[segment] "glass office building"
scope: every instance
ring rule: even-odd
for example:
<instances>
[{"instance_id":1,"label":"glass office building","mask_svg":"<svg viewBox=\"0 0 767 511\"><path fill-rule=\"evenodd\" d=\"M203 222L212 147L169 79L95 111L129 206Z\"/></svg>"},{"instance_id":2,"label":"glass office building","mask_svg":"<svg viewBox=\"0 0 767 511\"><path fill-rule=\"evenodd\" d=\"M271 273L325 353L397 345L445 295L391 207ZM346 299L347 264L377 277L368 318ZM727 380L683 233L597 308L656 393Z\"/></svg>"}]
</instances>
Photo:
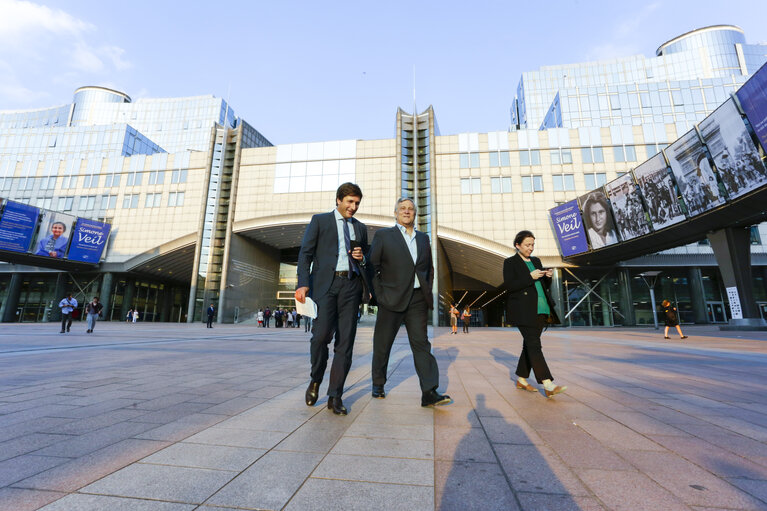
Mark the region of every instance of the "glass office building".
<instances>
[{"instance_id":1,"label":"glass office building","mask_svg":"<svg viewBox=\"0 0 767 511\"><path fill-rule=\"evenodd\" d=\"M478 310L472 321L490 325L504 325L501 291L503 259L514 253L513 236L523 228L537 234L536 251L546 267L558 268L555 295L571 325L651 324L649 293L638 274L649 269L663 270L656 295L676 302L683 321L701 323L726 321L727 299L711 248L702 241L629 261L607 271L567 267L560 257L547 210L623 175L677 139L729 97L767 58L767 45L748 44L741 29L716 25L684 34L661 45L654 57L637 56L605 61L543 67L523 74L512 102L511 130L441 135L433 107L410 113L394 108L394 139L321 141L274 146L220 99L211 96L132 100L124 93L98 87L79 88L71 104L33 111L0 112L0 197L107 221L114 225L103 263L91 272L75 273L5 264L0 267L0 318L4 321L55 321L55 305L68 289L83 297L99 293L112 320L122 320L130 307L138 308L143 321L198 321L208 303L216 304L220 322L250 322L260 307L292 306L296 262L303 232L313 213L333 210L336 186L347 181L357 182L365 194L357 217L368 225L371 239L377 229L392 225L394 201L403 194L413 196L419 207L418 227L431 236L437 277L434 323L445 323L445 301L461 299ZM755 299L767 309L767 227L752 228Z\"/></svg>"}]
</instances>

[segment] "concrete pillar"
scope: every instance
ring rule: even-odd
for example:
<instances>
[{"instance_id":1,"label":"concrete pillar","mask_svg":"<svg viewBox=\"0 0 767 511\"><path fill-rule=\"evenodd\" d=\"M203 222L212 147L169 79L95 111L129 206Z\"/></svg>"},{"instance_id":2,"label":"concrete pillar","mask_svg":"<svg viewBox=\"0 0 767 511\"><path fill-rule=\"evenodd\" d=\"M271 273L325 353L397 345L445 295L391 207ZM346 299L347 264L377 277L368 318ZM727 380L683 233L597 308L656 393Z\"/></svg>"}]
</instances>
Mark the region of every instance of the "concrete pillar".
<instances>
[{"instance_id":1,"label":"concrete pillar","mask_svg":"<svg viewBox=\"0 0 767 511\"><path fill-rule=\"evenodd\" d=\"M126 317L129 309L131 308L134 297L135 291L135 284L131 278L127 276L126 280L126 284L123 297L123 302L121 308L121 321L126 321Z\"/></svg>"},{"instance_id":2,"label":"concrete pillar","mask_svg":"<svg viewBox=\"0 0 767 511\"><path fill-rule=\"evenodd\" d=\"M23 279L23 274L19 273L14 273L11 277L6 298L0 307L0 318L2 318L2 322L17 322L20 320L16 315Z\"/></svg>"},{"instance_id":3,"label":"concrete pillar","mask_svg":"<svg viewBox=\"0 0 767 511\"><path fill-rule=\"evenodd\" d=\"M705 291L703 285L701 267L692 267L688 269L688 282L690 290L691 301L694 317L694 322L697 324L704 324L708 322L707 316Z\"/></svg>"},{"instance_id":4,"label":"concrete pillar","mask_svg":"<svg viewBox=\"0 0 767 511\"><path fill-rule=\"evenodd\" d=\"M99 294L100 303L103 305L101 320L106 320L110 316L109 312L111 305L112 293L113 277L113 273L105 273L102 277L102 281Z\"/></svg>"},{"instance_id":5,"label":"concrete pillar","mask_svg":"<svg viewBox=\"0 0 767 511\"><path fill-rule=\"evenodd\" d=\"M174 287L166 285L164 289L162 304L161 303L160 321L166 322L171 321L175 321L175 318L170 318L172 310L174 293Z\"/></svg>"},{"instance_id":6,"label":"concrete pillar","mask_svg":"<svg viewBox=\"0 0 767 511\"><path fill-rule=\"evenodd\" d=\"M758 328L767 328L767 322L761 318L753 295L753 285L751 267L750 238L750 228L725 228L707 235L715 255L722 277L725 288L736 287L741 308L743 319L731 319L727 327L719 327L725 329Z\"/></svg>"},{"instance_id":7,"label":"concrete pillar","mask_svg":"<svg viewBox=\"0 0 767 511\"><path fill-rule=\"evenodd\" d=\"M610 277L606 277L600 284L599 293L603 299L602 304L602 316L603 326L613 326L610 298L610 292L608 278Z\"/></svg>"},{"instance_id":8,"label":"concrete pillar","mask_svg":"<svg viewBox=\"0 0 767 511\"><path fill-rule=\"evenodd\" d=\"M625 268L618 270L619 285L620 293L619 301L622 313L624 314L623 326L635 326L636 322L633 304L633 298L631 290L631 280L629 270Z\"/></svg>"},{"instance_id":9,"label":"concrete pillar","mask_svg":"<svg viewBox=\"0 0 767 511\"><path fill-rule=\"evenodd\" d=\"M563 326L567 323L564 317L567 311L564 305L564 295L562 273L562 268L553 268L552 280L550 288L550 293L552 298L555 303L555 310ZM504 295L503 300L507 299L507 295Z\"/></svg>"}]
</instances>

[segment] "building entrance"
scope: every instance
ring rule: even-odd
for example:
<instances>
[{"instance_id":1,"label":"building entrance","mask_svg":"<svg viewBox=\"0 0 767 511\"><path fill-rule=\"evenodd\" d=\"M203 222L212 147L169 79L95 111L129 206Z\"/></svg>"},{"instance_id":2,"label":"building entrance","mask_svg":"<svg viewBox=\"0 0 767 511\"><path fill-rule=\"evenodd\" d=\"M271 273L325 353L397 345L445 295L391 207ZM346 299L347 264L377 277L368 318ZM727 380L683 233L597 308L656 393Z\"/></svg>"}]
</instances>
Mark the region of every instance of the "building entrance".
<instances>
[{"instance_id":1,"label":"building entrance","mask_svg":"<svg viewBox=\"0 0 767 511\"><path fill-rule=\"evenodd\" d=\"M724 304L723 302L710 302L709 300L706 304L708 319L708 323L726 323L727 321Z\"/></svg>"}]
</instances>

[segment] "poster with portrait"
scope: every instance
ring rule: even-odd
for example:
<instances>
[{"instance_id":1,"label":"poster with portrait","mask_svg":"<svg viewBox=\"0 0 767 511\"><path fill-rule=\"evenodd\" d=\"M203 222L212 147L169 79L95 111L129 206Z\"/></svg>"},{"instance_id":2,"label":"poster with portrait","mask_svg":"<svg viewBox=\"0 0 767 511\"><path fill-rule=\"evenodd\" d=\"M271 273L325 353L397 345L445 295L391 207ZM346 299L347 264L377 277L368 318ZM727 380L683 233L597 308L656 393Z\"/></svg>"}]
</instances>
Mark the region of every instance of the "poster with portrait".
<instances>
[{"instance_id":1,"label":"poster with portrait","mask_svg":"<svg viewBox=\"0 0 767 511\"><path fill-rule=\"evenodd\" d=\"M577 200L572 200L549 210L558 244L559 243L561 255L566 257L588 251L588 243L580 211Z\"/></svg>"},{"instance_id":2,"label":"poster with portrait","mask_svg":"<svg viewBox=\"0 0 767 511\"><path fill-rule=\"evenodd\" d=\"M629 172L604 185L606 193L611 203L616 226L622 240L626 241L649 233L650 229L642 201L634 182L633 175Z\"/></svg>"},{"instance_id":3,"label":"poster with portrait","mask_svg":"<svg viewBox=\"0 0 767 511\"><path fill-rule=\"evenodd\" d=\"M580 206L582 211L582 216L584 224L592 249L599 249L617 243L618 239L612 214L604 191L600 188L582 196L578 200Z\"/></svg>"},{"instance_id":4,"label":"poster with portrait","mask_svg":"<svg viewBox=\"0 0 767 511\"><path fill-rule=\"evenodd\" d=\"M690 216L695 216L724 203L724 199L720 193L717 180L704 148L695 129L688 132L664 150Z\"/></svg>"},{"instance_id":5,"label":"poster with portrait","mask_svg":"<svg viewBox=\"0 0 767 511\"><path fill-rule=\"evenodd\" d=\"M767 151L767 64L764 64L747 82L736 91L736 95L764 150Z\"/></svg>"},{"instance_id":6,"label":"poster with portrait","mask_svg":"<svg viewBox=\"0 0 767 511\"><path fill-rule=\"evenodd\" d=\"M20 203L13 201L7 201L3 209L2 217L0 217L0 250L6 250L16 252L27 252L31 243L38 220L40 211L39 208Z\"/></svg>"},{"instance_id":7,"label":"poster with portrait","mask_svg":"<svg viewBox=\"0 0 767 511\"><path fill-rule=\"evenodd\" d=\"M62 259L65 257L71 236L72 227L75 221L75 217L67 214L46 210L45 209L40 225L37 237L30 251L34 255Z\"/></svg>"},{"instance_id":8,"label":"poster with portrait","mask_svg":"<svg viewBox=\"0 0 767 511\"><path fill-rule=\"evenodd\" d=\"M653 227L656 231L680 222L686 219L679 201L676 188L662 153L658 153L654 156L633 170L634 176L644 198L648 213Z\"/></svg>"},{"instance_id":9,"label":"poster with portrait","mask_svg":"<svg viewBox=\"0 0 767 511\"><path fill-rule=\"evenodd\" d=\"M734 199L762 185L767 183L767 171L736 106L734 100L730 98L699 124L699 129L730 199Z\"/></svg>"},{"instance_id":10,"label":"poster with portrait","mask_svg":"<svg viewBox=\"0 0 767 511\"><path fill-rule=\"evenodd\" d=\"M105 249L111 228L110 224L83 218L78 218L72 234L70 245L67 257L70 260L93 263L99 262Z\"/></svg>"}]
</instances>

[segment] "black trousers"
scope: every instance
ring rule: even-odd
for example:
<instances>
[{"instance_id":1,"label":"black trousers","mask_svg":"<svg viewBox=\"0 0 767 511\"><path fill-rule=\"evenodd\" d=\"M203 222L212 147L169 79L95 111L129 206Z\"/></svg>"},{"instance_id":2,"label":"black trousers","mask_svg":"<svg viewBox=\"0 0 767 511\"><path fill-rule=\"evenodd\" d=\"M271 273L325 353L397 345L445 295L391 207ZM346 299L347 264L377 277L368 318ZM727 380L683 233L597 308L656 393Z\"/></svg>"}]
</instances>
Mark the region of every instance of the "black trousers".
<instances>
[{"instance_id":1,"label":"black trousers","mask_svg":"<svg viewBox=\"0 0 767 511\"><path fill-rule=\"evenodd\" d=\"M352 362L353 346L357 328L356 317L361 300L362 284L360 278L351 279L335 277L327 293L317 301L318 316L313 322L312 337L310 343L311 369L311 381L322 383L329 356L329 345L335 334L334 352L327 395L331 397L342 397L344 384Z\"/></svg>"},{"instance_id":2,"label":"black trousers","mask_svg":"<svg viewBox=\"0 0 767 511\"><path fill-rule=\"evenodd\" d=\"M463 331L464 333L468 333L469 332L469 328L470 322L468 321L463 321Z\"/></svg>"},{"instance_id":3,"label":"black trousers","mask_svg":"<svg viewBox=\"0 0 767 511\"><path fill-rule=\"evenodd\" d=\"M541 334L546 323L547 315L538 315L536 326L526 326L518 325L518 328L523 337L523 348L520 355L515 375L525 378L529 377L531 369L534 371L537 382L540 383L546 379L553 380L542 351L541 338Z\"/></svg>"},{"instance_id":4,"label":"black trousers","mask_svg":"<svg viewBox=\"0 0 767 511\"><path fill-rule=\"evenodd\" d=\"M71 312L67 314L63 313L62 314L61 332L67 331L71 328L72 320L72 314Z\"/></svg>"},{"instance_id":5,"label":"black trousers","mask_svg":"<svg viewBox=\"0 0 767 511\"><path fill-rule=\"evenodd\" d=\"M213 316L208 316L207 321L207 326L208 328L212 328Z\"/></svg>"},{"instance_id":6,"label":"black trousers","mask_svg":"<svg viewBox=\"0 0 767 511\"><path fill-rule=\"evenodd\" d=\"M392 346L403 320L405 324L417 374L422 392L426 392L437 388L439 384L439 373L437 361L431 352L431 346L427 336L427 323L428 307L421 290L417 289L413 292L408 307L402 312L391 311L379 305L374 334L373 346L372 375L373 385L386 385L388 364Z\"/></svg>"}]
</instances>

